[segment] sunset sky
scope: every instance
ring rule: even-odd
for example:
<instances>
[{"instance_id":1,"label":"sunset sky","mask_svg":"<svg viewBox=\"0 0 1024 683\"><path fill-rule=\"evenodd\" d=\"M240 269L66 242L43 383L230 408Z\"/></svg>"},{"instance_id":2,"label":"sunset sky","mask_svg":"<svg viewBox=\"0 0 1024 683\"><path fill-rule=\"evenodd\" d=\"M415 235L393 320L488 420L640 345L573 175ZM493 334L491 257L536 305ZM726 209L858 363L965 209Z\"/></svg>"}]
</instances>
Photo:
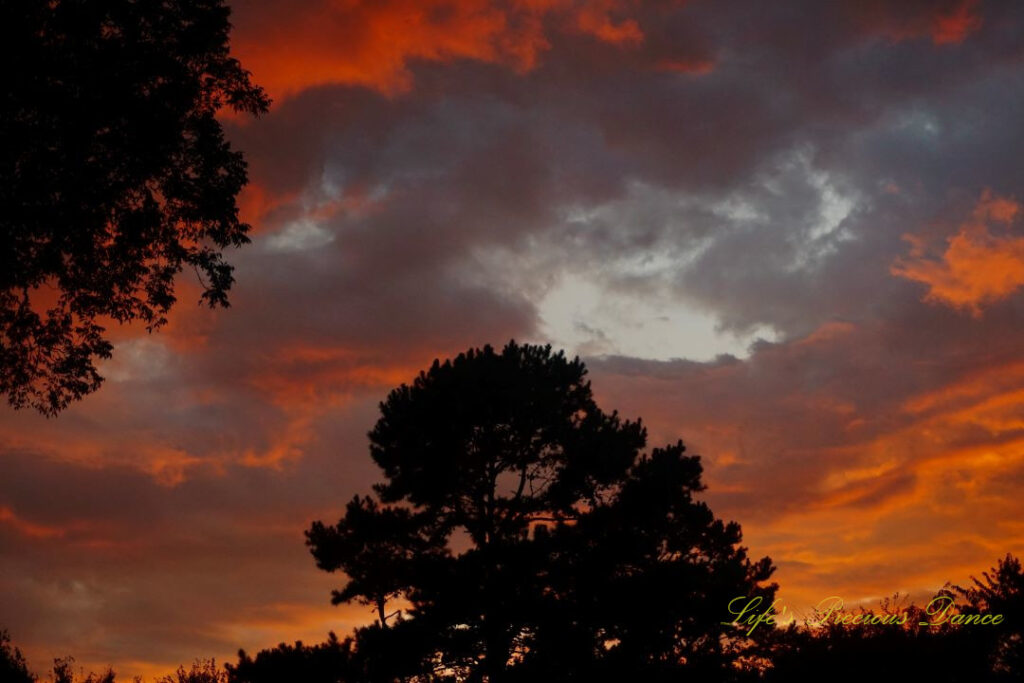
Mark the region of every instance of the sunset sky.
<instances>
[{"instance_id":1,"label":"sunset sky","mask_svg":"<svg viewBox=\"0 0 1024 683\"><path fill-rule=\"evenodd\" d=\"M233 3L233 52L275 100L268 116L253 120L224 116L229 138L250 160L250 182L239 201L254 243L227 255L237 269L230 310L193 306L199 292L193 277L181 277L169 327L150 336L142 326L111 329L116 348L103 388L53 419L0 407L0 620L38 673L67 653L86 669L113 665L120 676L161 674L198 656L226 659L285 641L315 642L373 619L367 607L329 605L340 578L317 570L302 537L312 520L336 521L349 498L379 479L365 442L385 393L433 361L485 343L544 342L585 358L600 406L646 422L653 446L680 438L705 459L706 498L716 515L741 522L752 555L774 558L782 603L802 611L828 595L873 601L898 591L919 595L985 570L1007 552L1024 552L1024 6L1006 1L860 0L763 2L758 0L239 0Z\"/></svg>"}]
</instances>

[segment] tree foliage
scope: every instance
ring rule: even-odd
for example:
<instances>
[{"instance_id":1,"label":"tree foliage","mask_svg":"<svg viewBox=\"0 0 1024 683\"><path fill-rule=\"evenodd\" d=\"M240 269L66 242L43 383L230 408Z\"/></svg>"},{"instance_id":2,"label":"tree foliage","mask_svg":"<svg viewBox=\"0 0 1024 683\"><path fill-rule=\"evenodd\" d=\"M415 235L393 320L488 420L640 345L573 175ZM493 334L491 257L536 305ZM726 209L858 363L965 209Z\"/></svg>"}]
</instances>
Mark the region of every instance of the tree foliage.
<instances>
[{"instance_id":1,"label":"tree foliage","mask_svg":"<svg viewBox=\"0 0 1024 683\"><path fill-rule=\"evenodd\" d=\"M106 671L99 673L91 672L87 675L80 671L81 676L76 677L74 673L74 657L68 656L59 658L55 657L50 677L53 683L73 683L77 680L81 683L116 683L116 675L112 668L108 667ZM135 683L141 683L141 679L136 676Z\"/></svg>"},{"instance_id":2,"label":"tree foliage","mask_svg":"<svg viewBox=\"0 0 1024 683\"><path fill-rule=\"evenodd\" d=\"M774 569L767 558L752 563L742 547L739 525L718 521L695 495L703 489L699 457L686 455L682 442L645 453L646 433L640 422L625 420L596 406L584 364L544 347L509 343L500 353L489 347L471 350L431 368L390 393L369 436L371 456L383 471L384 481L374 488L379 501L357 495L336 526L314 523L306 537L320 568L345 572L349 581L334 599L377 605L378 623L357 634L357 649L376 670L367 680L595 680L612 674L638 680L676 680L681 673L724 672L744 643L734 628L720 624L723 606L737 594L772 596L775 585L763 585ZM387 602L393 602L403 613L388 623Z\"/></svg>"},{"instance_id":3,"label":"tree foliage","mask_svg":"<svg viewBox=\"0 0 1024 683\"><path fill-rule=\"evenodd\" d=\"M829 680L844 683L864 680L865 663L884 663L885 675L896 680L923 680L947 683L1007 683L1020 680L1024 671L1024 644L1020 622L1024 606L1024 572L1018 559L1008 554L967 588L948 584L923 607L912 604L903 606L899 600L885 600L876 611L860 609L858 613L884 616L898 614L907 617L902 625L882 624L838 624L834 621L811 628L791 624L788 628L773 630L763 644L763 659L769 666L760 679L766 683L818 680L822 671L829 670ZM956 615L1004 615L1005 621L997 625L956 624Z\"/></svg>"},{"instance_id":4,"label":"tree foliage","mask_svg":"<svg viewBox=\"0 0 1024 683\"><path fill-rule=\"evenodd\" d=\"M141 320L150 330L160 327L175 300L174 278L186 267L201 281L201 300L212 306L225 305L233 277L221 249L246 243L248 226L239 221L236 196L247 180L245 161L227 142L215 114L224 107L254 114L266 112L270 100L228 52L229 12L223 0L56 0L0 4L0 33L8 50L0 119L0 386L14 407L30 405L51 416L102 383L94 362L112 355L104 324Z\"/></svg>"},{"instance_id":5,"label":"tree foliage","mask_svg":"<svg viewBox=\"0 0 1024 683\"><path fill-rule=\"evenodd\" d=\"M4 629L0 629L0 681L7 683L34 683L36 679L27 668L27 664L19 648L12 646L9 633Z\"/></svg>"},{"instance_id":6,"label":"tree foliage","mask_svg":"<svg viewBox=\"0 0 1024 683\"><path fill-rule=\"evenodd\" d=\"M1024 569L1019 559L1008 553L1004 558L1000 559L995 567L983 573L981 578L972 577L972 585L968 587L955 587L954 592L962 598L970 611L1008 615L1008 625L1000 630L990 647L989 664L993 672L1004 680L1012 680L1024 672L1024 630L1020 616L1024 614Z\"/></svg>"},{"instance_id":7,"label":"tree foliage","mask_svg":"<svg viewBox=\"0 0 1024 683\"><path fill-rule=\"evenodd\" d=\"M204 660L197 658L188 669L181 665L174 673L160 678L156 683L227 683L228 679L227 671L218 667L214 659Z\"/></svg>"},{"instance_id":8,"label":"tree foliage","mask_svg":"<svg viewBox=\"0 0 1024 683\"><path fill-rule=\"evenodd\" d=\"M347 505L345 517L336 525L328 527L321 522L314 522L307 535L319 568L330 572L341 570L350 578L343 590L333 592L332 603L337 604L355 601L376 607L379 624L386 627L390 616L387 612L387 603L412 587L414 581L413 570L419 558L437 545L424 531L419 518L403 508L382 507L371 498L357 496Z\"/></svg>"},{"instance_id":9,"label":"tree foliage","mask_svg":"<svg viewBox=\"0 0 1024 683\"><path fill-rule=\"evenodd\" d=\"M354 663L353 639L347 638L341 642L332 631L325 643L308 646L299 641L292 645L283 643L274 648L259 651L254 659L243 650L239 650L237 665L227 664L228 683L283 683L287 681L301 681L305 683L338 683L358 680L353 674L355 670Z\"/></svg>"}]
</instances>

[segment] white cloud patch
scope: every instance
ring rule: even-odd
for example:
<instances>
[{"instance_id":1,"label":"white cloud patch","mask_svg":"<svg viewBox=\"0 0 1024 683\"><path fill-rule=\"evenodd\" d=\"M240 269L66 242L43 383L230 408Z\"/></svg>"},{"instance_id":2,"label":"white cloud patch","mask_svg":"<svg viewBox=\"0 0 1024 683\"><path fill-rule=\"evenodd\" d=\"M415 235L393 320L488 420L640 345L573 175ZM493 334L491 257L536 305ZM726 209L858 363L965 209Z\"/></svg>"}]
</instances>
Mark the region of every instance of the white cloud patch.
<instances>
[{"instance_id":1,"label":"white cloud patch","mask_svg":"<svg viewBox=\"0 0 1024 683\"><path fill-rule=\"evenodd\" d=\"M584 356L607 355L621 355L639 358L664 360L678 358L693 360L709 360L723 354L745 356L750 345L758 338L773 337L769 330L760 327L754 334L736 335L719 330L715 318L667 294L646 296L641 293L619 291L584 275L567 274L562 277L537 304L540 327L538 335L540 339Z\"/></svg>"},{"instance_id":2,"label":"white cloud patch","mask_svg":"<svg viewBox=\"0 0 1024 683\"><path fill-rule=\"evenodd\" d=\"M314 221L305 218L287 224L283 229L267 238L265 244L267 250L273 252L294 252L312 250L329 244L335 240L334 234Z\"/></svg>"}]
</instances>

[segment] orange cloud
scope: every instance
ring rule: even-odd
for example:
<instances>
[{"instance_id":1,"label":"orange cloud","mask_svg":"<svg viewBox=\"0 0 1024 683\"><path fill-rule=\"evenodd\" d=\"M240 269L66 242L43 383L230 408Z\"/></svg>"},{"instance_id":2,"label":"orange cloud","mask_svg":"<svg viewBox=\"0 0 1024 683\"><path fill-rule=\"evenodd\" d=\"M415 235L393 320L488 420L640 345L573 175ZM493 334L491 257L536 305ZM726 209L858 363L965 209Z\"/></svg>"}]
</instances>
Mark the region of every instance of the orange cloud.
<instances>
[{"instance_id":1,"label":"orange cloud","mask_svg":"<svg viewBox=\"0 0 1024 683\"><path fill-rule=\"evenodd\" d=\"M32 523L20 518L8 506L0 506L0 522L9 526L22 535L34 538L49 538L60 537L64 535L64 530L59 528Z\"/></svg>"},{"instance_id":2,"label":"orange cloud","mask_svg":"<svg viewBox=\"0 0 1024 683\"><path fill-rule=\"evenodd\" d=\"M443 354L415 352L416 361L406 358L388 358L364 349L304 344L289 344L266 357L266 366L248 379L248 384L267 402L282 412L285 421L269 438L269 443L262 448L249 448L239 459L246 466L278 469L302 457L306 448L316 437L316 421L330 412L351 403L355 395L368 390L377 391L382 395L390 388L413 380L427 358L436 357Z\"/></svg>"},{"instance_id":3,"label":"orange cloud","mask_svg":"<svg viewBox=\"0 0 1024 683\"><path fill-rule=\"evenodd\" d=\"M978 0L968 0L953 8L950 12L937 15L933 21L931 29L931 36L934 43L938 45L945 44L954 44L961 43L971 33L980 28L982 21L980 16L975 12Z\"/></svg>"},{"instance_id":4,"label":"orange cloud","mask_svg":"<svg viewBox=\"0 0 1024 683\"><path fill-rule=\"evenodd\" d=\"M287 97L307 88L330 84L362 85L387 93L402 92L411 86L410 64L415 61L446 62L464 59L504 65L521 72L532 70L551 43L549 24L569 33L588 34L610 44L629 45L642 42L644 35L636 19L615 17L621 11L617 0L583 3L560 0L518 0L509 4L484 0L324 0L299 12L287 5L266 8L244 5L234 11L236 29L233 40L235 52L261 85L277 98Z\"/></svg>"},{"instance_id":5,"label":"orange cloud","mask_svg":"<svg viewBox=\"0 0 1024 683\"><path fill-rule=\"evenodd\" d=\"M937 259L927 256L927 244L923 239L910 235L904 237L912 244L909 258L898 259L891 268L891 274L928 285L925 300L945 304L954 308L967 310L976 316L980 315L982 306L1008 297L1024 284L1024 238L1003 234L993 234L993 229L1012 224L1021 213L1021 205L1012 200L993 196L989 191L985 191L975 208L970 219L961 225L956 235L948 238L946 251Z\"/></svg>"},{"instance_id":6,"label":"orange cloud","mask_svg":"<svg viewBox=\"0 0 1024 683\"><path fill-rule=\"evenodd\" d=\"M802 338L761 348L748 360L699 365L684 362L650 363L643 372L634 365L594 364L600 404L618 407L624 415L642 415L655 444L680 434L695 453L705 455L707 498L716 514L742 522L746 545L756 554L769 554L780 568L781 600L795 609L806 609L827 595L874 602L897 591L912 593L917 600L949 581L962 582L1009 551L1019 554L1024 547L1024 525L1012 526L1024 512L1024 500L1017 494L1024 472L1024 365L1007 347L992 348L987 363L958 355L954 339L942 347L942 361L914 344L912 360L895 351L891 339L907 329L863 323L829 322ZM1011 221L1017 216L1012 203L988 197L975 211L972 220Z\"/></svg>"},{"instance_id":7,"label":"orange cloud","mask_svg":"<svg viewBox=\"0 0 1024 683\"><path fill-rule=\"evenodd\" d=\"M374 612L358 604L331 605L326 598L322 603L313 606L302 603L272 603L251 608L237 618L217 625L217 629L222 632L222 639L226 642L251 644L256 643L260 647L272 647L278 643L299 640L310 643L320 642L328 632L333 630L343 638L352 628L365 625L372 620ZM327 578L328 582L342 583L344 579L339 576ZM324 577L318 576L318 583L324 583Z\"/></svg>"},{"instance_id":8,"label":"orange cloud","mask_svg":"<svg viewBox=\"0 0 1024 683\"><path fill-rule=\"evenodd\" d=\"M1023 535L1003 529L1002 520L1019 519L1022 510L1020 498L1005 495L1024 469L1024 439L1019 436L1024 426L1024 392L1020 389L1024 368L1014 361L1008 365L990 368L910 397L892 425L868 441L827 449L819 454L835 464L808 505L747 533L764 539L764 547L784 568L783 584L789 594L807 601L817 592L847 586L846 590L882 597L888 592L935 589L948 580L959 581L1007 551L1020 552ZM824 514L831 532L816 538L812 531L798 540L801 555L775 546L770 539ZM806 570L799 565L800 557L815 568ZM867 568L873 576L857 576ZM956 560L949 561L955 547Z\"/></svg>"},{"instance_id":9,"label":"orange cloud","mask_svg":"<svg viewBox=\"0 0 1024 683\"><path fill-rule=\"evenodd\" d=\"M825 323L805 337L794 342L796 346L809 346L833 343L835 340L851 333L856 329L854 325L848 322L838 321L831 321Z\"/></svg>"},{"instance_id":10,"label":"orange cloud","mask_svg":"<svg viewBox=\"0 0 1024 683\"><path fill-rule=\"evenodd\" d=\"M265 186L258 183L250 182L243 189L239 195L238 200L239 213L240 219L250 224L253 230L250 236L260 234L265 229L264 222L268 215L289 205L297 203L301 198L298 192L291 192L276 194Z\"/></svg>"},{"instance_id":11,"label":"orange cloud","mask_svg":"<svg viewBox=\"0 0 1024 683\"><path fill-rule=\"evenodd\" d=\"M715 64L714 60L706 59L694 58L692 59L665 59L659 60L656 64L656 69L660 71L665 71L699 76L709 74L714 70Z\"/></svg>"},{"instance_id":12,"label":"orange cloud","mask_svg":"<svg viewBox=\"0 0 1024 683\"><path fill-rule=\"evenodd\" d=\"M591 3L586 4L577 11L576 18L576 25L581 32L594 36L608 43L617 44L639 43L643 41L644 35L636 21L631 19L616 23L611 19L610 12L613 3L607 2Z\"/></svg>"},{"instance_id":13,"label":"orange cloud","mask_svg":"<svg viewBox=\"0 0 1024 683\"><path fill-rule=\"evenodd\" d=\"M188 477L189 470L205 464L204 459L188 453L180 448L171 447L160 444L153 444L140 447L143 470L162 486L173 487L183 483Z\"/></svg>"},{"instance_id":14,"label":"orange cloud","mask_svg":"<svg viewBox=\"0 0 1024 683\"><path fill-rule=\"evenodd\" d=\"M966 38L981 28L983 20L979 13L977 0L958 0L938 2L921 6L915 4L892 2L885 0L866 2L860 0L850 6L859 20L869 25L869 30L880 34L895 42L929 37L934 45L953 45L962 43Z\"/></svg>"},{"instance_id":15,"label":"orange cloud","mask_svg":"<svg viewBox=\"0 0 1024 683\"><path fill-rule=\"evenodd\" d=\"M1009 364L988 367L967 376L957 381L922 395L915 396L904 403L903 410L909 414L918 415L960 409L966 406L976 405L990 396L997 395L1005 396L1017 392L1018 388L1024 385L1024 361Z\"/></svg>"}]
</instances>

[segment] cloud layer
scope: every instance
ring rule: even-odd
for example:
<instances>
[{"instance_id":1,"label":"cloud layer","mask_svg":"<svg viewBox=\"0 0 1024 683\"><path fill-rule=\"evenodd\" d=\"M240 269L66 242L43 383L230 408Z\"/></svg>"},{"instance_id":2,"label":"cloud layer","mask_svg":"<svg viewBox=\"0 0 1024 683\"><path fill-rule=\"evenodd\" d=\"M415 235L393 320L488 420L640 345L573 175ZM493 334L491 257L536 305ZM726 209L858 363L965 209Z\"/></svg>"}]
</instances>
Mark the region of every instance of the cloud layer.
<instances>
[{"instance_id":1,"label":"cloud layer","mask_svg":"<svg viewBox=\"0 0 1024 683\"><path fill-rule=\"evenodd\" d=\"M339 581L316 570L301 541L312 519L334 519L347 499L377 478L364 442L380 399L436 357L511 338L565 345L586 357L602 405L650 424L653 445L680 437L705 457L709 499L716 514L742 522L752 553L774 557L786 602L799 609L833 593L855 601L962 581L1008 551L1024 551L1020 487L1024 482L1024 215L1024 168L1018 160L1024 141L1024 12L1016 2L729 2L510 0L285 3L241 0L234 5L235 50L278 102L261 121L226 121L232 139L249 157L252 183L241 200L255 243L231 255L239 282L227 312L192 308L188 282L166 332L120 329L105 388L54 421L7 410L0 418L0 569L0 617L39 671L53 655L74 654L85 666L115 664L122 674L156 672L190 660L345 630L369 617L359 608L330 608L329 589Z\"/></svg>"}]
</instances>

